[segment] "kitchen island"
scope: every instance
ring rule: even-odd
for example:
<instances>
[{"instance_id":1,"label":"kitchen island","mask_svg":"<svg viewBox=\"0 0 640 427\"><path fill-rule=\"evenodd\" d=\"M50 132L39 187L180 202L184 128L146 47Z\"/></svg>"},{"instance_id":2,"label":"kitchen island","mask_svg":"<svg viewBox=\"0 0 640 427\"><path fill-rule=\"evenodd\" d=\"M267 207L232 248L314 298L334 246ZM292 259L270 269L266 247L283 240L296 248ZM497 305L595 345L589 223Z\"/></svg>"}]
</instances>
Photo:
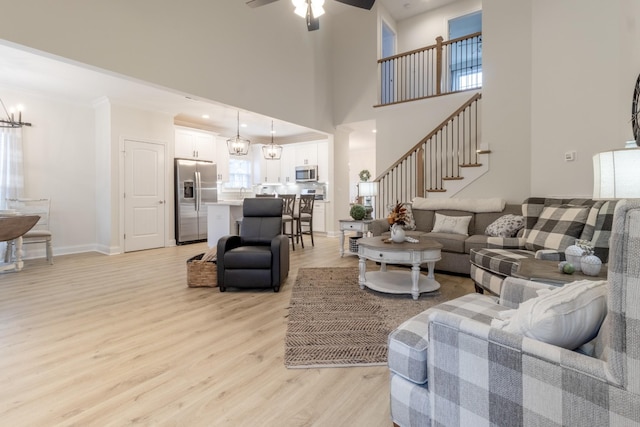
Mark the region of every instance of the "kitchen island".
<instances>
[{"instance_id":1,"label":"kitchen island","mask_svg":"<svg viewBox=\"0 0 640 427\"><path fill-rule=\"evenodd\" d=\"M207 242L209 247L212 248L216 246L219 239L224 236L238 233L238 221L242 219L243 200L229 200L227 201L221 201L213 203L207 203Z\"/></svg>"}]
</instances>

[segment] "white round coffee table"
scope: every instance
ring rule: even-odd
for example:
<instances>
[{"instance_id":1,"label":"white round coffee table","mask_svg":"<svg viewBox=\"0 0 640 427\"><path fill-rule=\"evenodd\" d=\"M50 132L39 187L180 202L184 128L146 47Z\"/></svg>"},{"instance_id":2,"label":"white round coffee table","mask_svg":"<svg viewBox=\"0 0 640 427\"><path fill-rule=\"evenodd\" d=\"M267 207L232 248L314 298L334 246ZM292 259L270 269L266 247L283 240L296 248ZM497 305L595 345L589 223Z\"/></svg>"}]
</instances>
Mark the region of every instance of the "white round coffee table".
<instances>
[{"instance_id":1,"label":"white round coffee table","mask_svg":"<svg viewBox=\"0 0 640 427\"><path fill-rule=\"evenodd\" d=\"M440 284L435 280L434 271L435 263L441 259L441 243L425 238L419 238L419 243L387 243L386 237L376 236L358 239L359 270L359 284L361 289L368 288L381 292L399 294L411 294L414 300L418 299L421 292L432 292L440 288ZM387 272L387 263L394 264L411 265L411 271L396 270ZM371 272L366 271L366 259L382 263L379 271ZM428 275L426 276L420 273L420 266L423 262L428 264Z\"/></svg>"}]
</instances>

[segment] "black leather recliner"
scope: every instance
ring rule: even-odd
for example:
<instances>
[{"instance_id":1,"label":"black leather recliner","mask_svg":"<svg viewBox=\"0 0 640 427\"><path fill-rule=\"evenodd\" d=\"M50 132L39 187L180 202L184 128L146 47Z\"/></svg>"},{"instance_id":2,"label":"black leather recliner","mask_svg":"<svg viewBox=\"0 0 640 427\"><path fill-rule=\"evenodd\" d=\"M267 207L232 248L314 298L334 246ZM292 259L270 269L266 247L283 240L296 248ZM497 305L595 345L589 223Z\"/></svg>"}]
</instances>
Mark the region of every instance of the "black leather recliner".
<instances>
[{"instance_id":1,"label":"black leather recliner","mask_svg":"<svg viewBox=\"0 0 640 427\"><path fill-rule=\"evenodd\" d=\"M278 292L289 272L289 240L287 236L282 234L282 220L283 200L279 198L250 198L243 201L243 218L239 237L235 235L225 236L218 241L217 252L217 273L219 290L223 293L228 288L273 288L274 292Z\"/></svg>"}]
</instances>

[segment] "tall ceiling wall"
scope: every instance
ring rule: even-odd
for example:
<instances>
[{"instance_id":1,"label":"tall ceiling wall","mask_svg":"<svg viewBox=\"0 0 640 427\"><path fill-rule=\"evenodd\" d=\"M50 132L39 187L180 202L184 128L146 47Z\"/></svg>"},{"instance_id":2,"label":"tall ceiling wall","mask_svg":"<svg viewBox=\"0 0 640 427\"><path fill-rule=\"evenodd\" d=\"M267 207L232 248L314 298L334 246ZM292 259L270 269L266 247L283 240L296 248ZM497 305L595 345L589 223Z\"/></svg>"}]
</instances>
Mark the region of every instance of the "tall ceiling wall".
<instances>
[{"instance_id":1,"label":"tall ceiling wall","mask_svg":"<svg viewBox=\"0 0 640 427\"><path fill-rule=\"evenodd\" d=\"M102 1L59 0L55 2L22 1L12 4L11 19L6 19L0 27L0 38L47 53L207 99L216 101L328 132L332 130L327 44L331 22L324 18L322 31L308 32L303 21L293 14L290 2L279 1L254 10L248 7L241 0L189 0L178 2L170 0Z\"/></svg>"}]
</instances>

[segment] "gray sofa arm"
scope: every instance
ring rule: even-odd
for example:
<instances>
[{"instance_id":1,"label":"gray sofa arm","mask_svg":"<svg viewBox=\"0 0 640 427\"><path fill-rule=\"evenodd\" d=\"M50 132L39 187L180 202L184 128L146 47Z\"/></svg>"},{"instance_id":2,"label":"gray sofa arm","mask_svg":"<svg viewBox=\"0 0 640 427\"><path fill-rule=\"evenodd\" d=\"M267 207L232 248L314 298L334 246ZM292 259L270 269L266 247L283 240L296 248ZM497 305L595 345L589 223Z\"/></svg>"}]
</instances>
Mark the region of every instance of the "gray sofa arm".
<instances>
[{"instance_id":1,"label":"gray sofa arm","mask_svg":"<svg viewBox=\"0 0 640 427\"><path fill-rule=\"evenodd\" d=\"M487 248L494 249L525 249L525 242L527 240L522 237L510 237L506 238L500 237L487 237Z\"/></svg>"},{"instance_id":2,"label":"gray sofa arm","mask_svg":"<svg viewBox=\"0 0 640 427\"><path fill-rule=\"evenodd\" d=\"M373 235L374 236L379 236L383 233L390 230L390 226L387 220L385 219L374 219L369 225L369 230Z\"/></svg>"},{"instance_id":3,"label":"gray sofa arm","mask_svg":"<svg viewBox=\"0 0 640 427\"><path fill-rule=\"evenodd\" d=\"M429 391L432 401L448 402L435 408L431 418L434 425L451 425L451 420L460 420L461 412L474 413L475 424L490 424L489 413L492 420L512 420L511 425L523 425L522 412L529 412L529 420L571 420L571 425L593 425L595 412L608 419L610 405L608 397L618 394L627 395L610 376L604 361L522 336L512 334L455 314L434 310L429 318L429 340L428 365ZM591 396L595 394L604 398L588 410L578 411L571 405L558 404L558 396ZM452 403L451 396L473 396ZM476 394L465 394L464 390L469 390L470 383ZM533 376L536 387L532 389L529 382ZM572 378L561 382L557 378ZM487 419L480 422L482 413ZM465 343L459 347L451 343ZM476 398L481 394L485 399Z\"/></svg>"}]
</instances>

